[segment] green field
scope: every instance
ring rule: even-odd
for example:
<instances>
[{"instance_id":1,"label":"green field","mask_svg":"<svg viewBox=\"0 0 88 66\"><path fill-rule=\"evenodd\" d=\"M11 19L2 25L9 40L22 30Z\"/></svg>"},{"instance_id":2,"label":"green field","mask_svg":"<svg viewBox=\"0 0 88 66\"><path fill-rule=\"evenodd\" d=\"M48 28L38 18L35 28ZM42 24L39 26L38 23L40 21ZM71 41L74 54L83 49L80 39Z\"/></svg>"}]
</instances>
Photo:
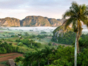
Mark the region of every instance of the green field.
<instances>
[{"instance_id":1,"label":"green field","mask_svg":"<svg viewBox=\"0 0 88 66\"><path fill-rule=\"evenodd\" d=\"M15 47L17 47L17 46L19 47L20 51L19 49L20 52L33 51L36 49L32 48L31 48L23 44L22 46L19 46L18 45L19 42L17 42L15 41L19 39L22 40L23 39L34 40L34 42L41 43L41 47L37 49L41 49L45 47L43 46L49 45L47 44L51 42L52 34L51 32L47 32L41 31L42 32L36 31L30 31L16 30L4 29L0 29L0 41L9 43L13 43L11 44ZM23 38L18 37L20 36Z\"/></svg>"}]
</instances>

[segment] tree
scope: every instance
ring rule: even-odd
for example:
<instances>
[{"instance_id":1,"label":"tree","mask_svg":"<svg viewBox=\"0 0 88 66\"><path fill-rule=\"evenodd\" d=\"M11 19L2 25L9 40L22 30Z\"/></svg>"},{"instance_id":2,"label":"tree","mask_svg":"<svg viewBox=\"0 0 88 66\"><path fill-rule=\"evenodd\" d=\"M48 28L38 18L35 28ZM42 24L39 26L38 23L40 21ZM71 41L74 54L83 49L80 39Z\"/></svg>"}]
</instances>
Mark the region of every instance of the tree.
<instances>
[{"instance_id":1,"label":"tree","mask_svg":"<svg viewBox=\"0 0 88 66\"><path fill-rule=\"evenodd\" d=\"M29 36L29 33L27 32L25 32L25 36Z\"/></svg>"},{"instance_id":2,"label":"tree","mask_svg":"<svg viewBox=\"0 0 88 66\"><path fill-rule=\"evenodd\" d=\"M23 57L17 57L15 60L15 62L18 62L23 60Z\"/></svg>"},{"instance_id":3,"label":"tree","mask_svg":"<svg viewBox=\"0 0 88 66\"><path fill-rule=\"evenodd\" d=\"M76 4L78 3L73 2L72 5L69 10L65 13L63 17L65 18L68 17L68 20L67 18L63 24L64 26L65 24L65 30L71 23L72 25L72 27L75 33L76 33L75 46L75 63L74 61L75 65L76 66L77 66L77 51L79 54L79 45L78 41L82 31L82 23L86 25L88 28L88 8L85 4L81 5Z\"/></svg>"},{"instance_id":4,"label":"tree","mask_svg":"<svg viewBox=\"0 0 88 66\"><path fill-rule=\"evenodd\" d=\"M31 40L30 39L31 45L32 47L32 43L35 41Z\"/></svg>"},{"instance_id":5,"label":"tree","mask_svg":"<svg viewBox=\"0 0 88 66\"><path fill-rule=\"evenodd\" d=\"M46 46L45 49L42 50L43 53L44 51L44 55L47 60L48 66L49 64L49 55L52 53L53 49L50 49L50 48Z\"/></svg>"},{"instance_id":6,"label":"tree","mask_svg":"<svg viewBox=\"0 0 88 66\"><path fill-rule=\"evenodd\" d=\"M18 46L23 46L23 44L24 43L20 42L19 41Z\"/></svg>"},{"instance_id":7,"label":"tree","mask_svg":"<svg viewBox=\"0 0 88 66\"><path fill-rule=\"evenodd\" d=\"M40 66L40 62L44 57L44 53L40 50L36 50L35 54L34 54L36 58L35 59L37 60L38 64L38 66Z\"/></svg>"},{"instance_id":8,"label":"tree","mask_svg":"<svg viewBox=\"0 0 88 66\"><path fill-rule=\"evenodd\" d=\"M24 65L28 66L29 64L30 61L30 66L32 66L32 62L33 62L35 57L34 56L34 52L30 52L28 53L27 53L23 56L25 57L24 61Z\"/></svg>"}]
</instances>

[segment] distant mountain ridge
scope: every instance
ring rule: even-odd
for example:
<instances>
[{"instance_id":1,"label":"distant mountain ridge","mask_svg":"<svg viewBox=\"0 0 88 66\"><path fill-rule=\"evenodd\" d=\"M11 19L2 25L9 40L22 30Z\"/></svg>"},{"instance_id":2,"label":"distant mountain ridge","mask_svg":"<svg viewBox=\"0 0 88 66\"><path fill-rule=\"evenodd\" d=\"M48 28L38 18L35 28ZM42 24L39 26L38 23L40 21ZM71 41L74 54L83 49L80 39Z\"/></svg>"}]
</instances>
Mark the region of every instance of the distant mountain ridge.
<instances>
[{"instance_id":1,"label":"distant mountain ridge","mask_svg":"<svg viewBox=\"0 0 88 66\"><path fill-rule=\"evenodd\" d=\"M63 21L62 19L58 19L50 18L39 16L28 16L24 18L25 19L20 20L16 18L12 18L8 17L1 19L0 20L0 26L7 27L16 27L25 26L30 27L34 27L37 26L35 27L40 26L48 26L52 27L50 26L56 27L62 25Z\"/></svg>"},{"instance_id":2,"label":"distant mountain ridge","mask_svg":"<svg viewBox=\"0 0 88 66\"><path fill-rule=\"evenodd\" d=\"M20 26L20 20L15 18L5 17L7 18L0 19L0 26L7 27L13 27Z\"/></svg>"}]
</instances>

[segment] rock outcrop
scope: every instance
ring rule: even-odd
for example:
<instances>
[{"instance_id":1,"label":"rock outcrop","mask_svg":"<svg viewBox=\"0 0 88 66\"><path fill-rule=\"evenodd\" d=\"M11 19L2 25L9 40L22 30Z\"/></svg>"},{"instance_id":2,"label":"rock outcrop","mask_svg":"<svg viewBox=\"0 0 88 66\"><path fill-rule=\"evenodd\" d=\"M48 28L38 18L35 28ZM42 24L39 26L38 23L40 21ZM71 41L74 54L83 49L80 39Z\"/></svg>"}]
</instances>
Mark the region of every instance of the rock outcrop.
<instances>
[{"instance_id":1,"label":"rock outcrop","mask_svg":"<svg viewBox=\"0 0 88 66\"><path fill-rule=\"evenodd\" d=\"M60 26L62 23L56 19L49 18L40 16L28 16L22 20L21 21L21 26L52 26L57 27L55 26Z\"/></svg>"},{"instance_id":2,"label":"rock outcrop","mask_svg":"<svg viewBox=\"0 0 88 66\"><path fill-rule=\"evenodd\" d=\"M26 26L31 27L46 26L55 27L62 25L63 21L64 20L58 19L50 18L39 16L29 16L25 17L25 18L21 20L14 18L7 17L2 19L0 19L0 26L7 27L18 27L22 26L22 27Z\"/></svg>"},{"instance_id":3,"label":"rock outcrop","mask_svg":"<svg viewBox=\"0 0 88 66\"><path fill-rule=\"evenodd\" d=\"M20 20L19 19L7 17L7 18L0 19L0 26L7 27L16 27L20 26Z\"/></svg>"}]
</instances>

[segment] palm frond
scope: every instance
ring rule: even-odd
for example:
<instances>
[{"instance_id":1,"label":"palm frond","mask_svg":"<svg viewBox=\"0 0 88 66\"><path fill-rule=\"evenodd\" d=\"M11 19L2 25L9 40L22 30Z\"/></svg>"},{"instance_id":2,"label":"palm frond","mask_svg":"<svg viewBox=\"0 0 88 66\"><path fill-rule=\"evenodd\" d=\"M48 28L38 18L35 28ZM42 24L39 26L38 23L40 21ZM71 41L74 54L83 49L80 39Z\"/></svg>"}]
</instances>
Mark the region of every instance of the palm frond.
<instances>
[{"instance_id":1,"label":"palm frond","mask_svg":"<svg viewBox=\"0 0 88 66\"><path fill-rule=\"evenodd\" d=\"M63 24L65 25L65 29L67 29L68 26L72 23L74 19L72 18L70 18L66 20Z\"/></svg>"},{"instance_id":2,"label":"palm frond","mask_svg":"<svg viewBox=\"0 0 88 66\"><path fill-rule=\"evenodd\" d=\"M79 5L75 2L73 2L71 7L69 8L72 10L76 13L79 12Z\"/></svg>"},{"instance_id":3,"label":"palm frond","mask_svg":"<svg viewBox=\"0 0 88 66\"><path fill-rule=\"evenodd\" d=\"M82 31L82 25L80 21L78 19L78 23L77 21L78 25L77 26L79 37L81 35Z\"/></svg>"},{"instance_id":4,"label":"palm frond","mask_svg":"<svg viewBox=\"0 0 88 66\"><path fill-rule=\"evenodd\" d=\"M81 16L80 19L84 25L85 24L88 28L88 18L84 16Z\"/></svg>"},{"instance_id":5,"label":"palm frond","mask_svg":"<svg viewBox=\"0 0 88 66\"><path fill-rule=\"evenodd\" d=\"M70 10L68 12L67 10L63 16L64 20L66 17L70 17L74 15L76 13L74 11Z\"/></svg>"},{"instance_id":6,"label":"palm frond","mask_svg":"<svg viewBox=\"0 0 88 66\"><path fill-rule=\"evenodd\" d=\"M84 15L88 16L88 10L84 12Z\"/></svg>"},{"instance_id":7,"label":"palm frond","mask_svg":"<svg viewBox=\"0 0 88 66\"><path fill-rule=\"evenodd\" d=\"M79 14L84 14L82 13L86 12L86 8L85 4L81 5L80 4L80 9L81 13Z\"/></svg>"}]
</instances>

